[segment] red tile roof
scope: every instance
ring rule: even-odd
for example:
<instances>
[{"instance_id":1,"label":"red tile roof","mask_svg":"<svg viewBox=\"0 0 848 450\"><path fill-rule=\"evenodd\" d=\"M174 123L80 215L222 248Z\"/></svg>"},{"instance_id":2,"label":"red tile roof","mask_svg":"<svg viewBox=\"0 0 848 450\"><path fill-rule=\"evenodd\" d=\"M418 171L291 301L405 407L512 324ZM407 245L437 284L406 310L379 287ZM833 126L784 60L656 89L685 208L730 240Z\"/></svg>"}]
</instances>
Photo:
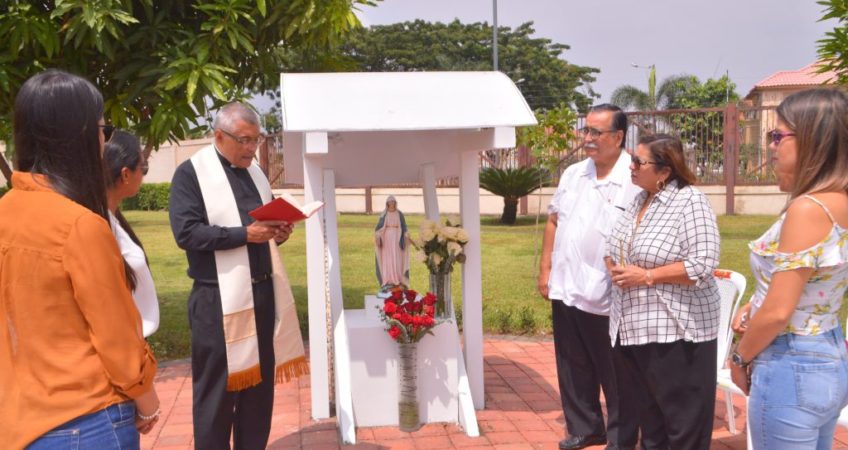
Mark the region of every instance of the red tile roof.
<instances>
[{"instance_id":1,"label":"red tile roof","mask_svg":"<svg viewBox=\"0 0 848 450\"><path fill-rule=\"evenodd\" d=\"M771 75L754 85L754 89L761 88L777 87L812 86L830 83L836 76L835 72L829 71L822 73L818 73L819 61L806 66L800 70L790 71L779 71Z\"/></svg>"}]
</instances>

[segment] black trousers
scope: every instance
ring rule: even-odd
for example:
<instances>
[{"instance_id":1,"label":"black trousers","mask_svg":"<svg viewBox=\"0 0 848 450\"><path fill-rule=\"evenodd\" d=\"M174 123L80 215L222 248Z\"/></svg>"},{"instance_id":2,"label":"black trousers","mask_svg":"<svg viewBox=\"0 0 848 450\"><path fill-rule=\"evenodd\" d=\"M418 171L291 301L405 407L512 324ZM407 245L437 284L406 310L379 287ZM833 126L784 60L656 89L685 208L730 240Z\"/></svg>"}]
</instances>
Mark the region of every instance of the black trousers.
<instances>
[{"instance_id":1,"label":"black trousers","mask_svg":"<svg viewBox=\"0 0 848 450\"><path fill-rule=\"evenodd\" d=\"M217 285L195 283L189 296L188 310L191 333L193 396L193 420L195 448L199 450L230 449L230 440L232 435L234 450L257 450L265 448L270 434L274 393L274 368L273 335L275 316L273 284L268 280L253 285L254 305L262 381L258 385L236 392L227 392L226 387L228 374L220 292Z\"/></svg>"},{"instance_id":2,"label":"black trousers","mask_svg":"<svg viewBox=\"0 0 848 450\"><path fill-rule=\"evenodd\" d=\"M635 447L638 435L637 402L630 396L631 390L622 391L617 375L617 364L613 357L609 335L609 316L594 315L567 305L558 300L551 300L553 328L558 380L567 429L570 435L607 435L608 442L626 448ZM608 421L605 427L599 396L602 388L608 412Z\"/></svg>"},{"instance_id":3,"label":"black trousers","mask_svg":"<svg viewBox=\"0 0 848 450\"><path fill-rule=\"evenodd\" d=\"M679 449L686 450L709 449L713 425L716 391L717 340L696 343L680 340L670 343L655 343L631 346L615 346L614 351L623 363L624 379L632 380L623 386L642 394L640 411L643 449Z\"/></svg>"}]
</instances>

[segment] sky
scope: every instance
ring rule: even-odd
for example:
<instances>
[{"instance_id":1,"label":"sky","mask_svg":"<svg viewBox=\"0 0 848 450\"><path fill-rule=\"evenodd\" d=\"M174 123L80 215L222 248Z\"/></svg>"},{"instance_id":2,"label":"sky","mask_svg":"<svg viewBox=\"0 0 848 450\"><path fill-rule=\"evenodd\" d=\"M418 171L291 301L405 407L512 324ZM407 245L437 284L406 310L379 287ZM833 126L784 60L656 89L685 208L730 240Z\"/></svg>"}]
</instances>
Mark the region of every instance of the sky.
<instances>
[{"instance_id":1,"label":"sky","mask_svg":"<svg viewBox=\"0 0 848 450\"><path fill-rule=\"evenodd\" d=\"M573 64L595 67L601 70L591 87L607 102L613 90L620 85L631 84L643 90L647 89L648 68L635 68L631 65L656 66L658 83L667 76L681 74L695 75L702 81L729 73L730 79L737 84L737 93L744 97L757 82L779 70L797 70L816 60L816 41L835 25L834 21L820 22L822 7L812 0L587 0L580 2L561 0L497 0L498 26L515 27L527 21L533 21L537 36L571 46L561 57ZM360 7L358 14L363 25L381 25L418 19L445 22L457 19L464 23L493 22L493 0L383 0L374 7Z\"/></svg>"}]
</instances>

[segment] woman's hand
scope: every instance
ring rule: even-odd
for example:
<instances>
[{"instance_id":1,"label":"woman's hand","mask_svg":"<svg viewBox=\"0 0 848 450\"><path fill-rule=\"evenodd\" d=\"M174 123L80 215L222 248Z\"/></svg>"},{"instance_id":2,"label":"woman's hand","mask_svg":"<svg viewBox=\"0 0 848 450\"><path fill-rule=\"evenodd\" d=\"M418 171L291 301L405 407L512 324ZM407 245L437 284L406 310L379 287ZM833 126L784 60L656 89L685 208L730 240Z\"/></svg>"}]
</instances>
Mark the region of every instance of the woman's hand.
<instances>
[{"instance_id":1,"label":"woman's hand","mask_svg":"<svg viewBox=\"0 0 848 450\"><path fill-rule=\"evenodd\" d=\"M136 413L135 425L139 433L144 434L149 433L158 421L161 413L160 406L160 402L154 386L148 391L135 399Z\"/></svg>"},{"instance_id":2,"label":"woman's hand","mask_svg":"<svg viewBox=\"0 0 848 450\"><path fill-rule=\"evenodd\" d=\"M744 367L739 366L735 364L730 360L728 360L727 364L731 372L731 378L734 384L741 389L746 396L749 394L751 379L751 365Z\"/></svg>"},{"instance_id":3,"label":"woman's hand","mask_svg":"<svg viewBox=\"0 0 848 450\"><path fill-rule=\"evenodd\" d=\"M610 268L613 283L621 288L627 288L637 286L647 285L647 270L643 268L633 265L624 266L616 265Z\"/></svg>"},{"instance_id":4,"label":"woman's hand","mask_svg":"<svg viewBox=\"0 0 848 450\"><path fill-rule=\"evenodd\" d=\"M731 328L734 332L738 334L743 335L747 329L747 324L750 317L750 313L752 306L751 302L739 308L736 313L731 323Z\"/></svg>"}]
</instances>

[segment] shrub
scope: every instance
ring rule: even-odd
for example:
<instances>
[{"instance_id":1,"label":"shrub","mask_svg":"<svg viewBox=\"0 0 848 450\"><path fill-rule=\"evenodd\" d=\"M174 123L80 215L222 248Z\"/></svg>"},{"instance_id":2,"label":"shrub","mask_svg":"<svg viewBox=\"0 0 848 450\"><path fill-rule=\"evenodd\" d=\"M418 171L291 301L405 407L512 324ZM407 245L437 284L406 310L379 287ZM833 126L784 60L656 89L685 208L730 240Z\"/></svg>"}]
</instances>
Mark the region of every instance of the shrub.
<instances>
[{"instance_id":1,"label":"shrub","mask_svg":"<svg viewBox=\"0 0 848 450\"><path fill-rule=\"evenodd\" d=\"M122 203L121 210L144 210L148 211L167 210L169 203L170 183L150 183L148 184L142 184L137 195L131 198L125 199Z\"/></svg>"},{"instance_id":2,"label":"shrub","mask_svg":"<svg viewBox=\"0 0 848 450\"><path fill-rule=\"evenodd\" d=\"M0 199L8 190L8 188L4 186L0 186Z\"/></svg>"}]
</instances>

